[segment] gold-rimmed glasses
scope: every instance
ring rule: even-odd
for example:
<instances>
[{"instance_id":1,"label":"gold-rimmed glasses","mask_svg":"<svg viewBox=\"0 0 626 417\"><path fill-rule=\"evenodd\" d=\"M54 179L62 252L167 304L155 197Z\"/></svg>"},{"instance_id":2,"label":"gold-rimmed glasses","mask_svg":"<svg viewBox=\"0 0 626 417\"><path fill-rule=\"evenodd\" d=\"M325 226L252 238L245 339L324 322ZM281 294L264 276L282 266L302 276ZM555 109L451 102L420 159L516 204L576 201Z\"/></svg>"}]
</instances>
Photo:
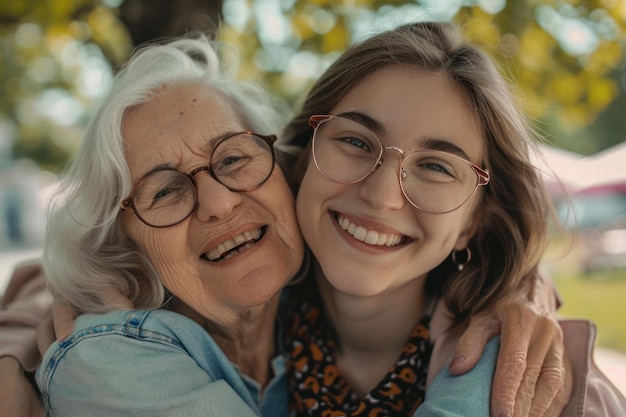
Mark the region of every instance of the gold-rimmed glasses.
<instances>
[{"instance_id":1,"label":"gold-rimmed glasses","mask_svg":"<svg viewBox=\"0 0 626 417\"><path fill-rule=\"evenodd\" d=\"M419 150L408 153L395 146L384 146L378 137L370 130L361 124L344 117L328 115L315 115L310 117L309 123L314 129L312 152L315 165L321 174L337 183L352 184L360 182L376 171L383 161L384 151L395 151L401 155L402 161L399 173L399 181L402 192L407 200L416 208L427 213L440 214L448 213L457 209L470 199L479 186L487 185L491 179L489 173L464 158L447 152L436 150Z\"/></svg>"}]
</instances>

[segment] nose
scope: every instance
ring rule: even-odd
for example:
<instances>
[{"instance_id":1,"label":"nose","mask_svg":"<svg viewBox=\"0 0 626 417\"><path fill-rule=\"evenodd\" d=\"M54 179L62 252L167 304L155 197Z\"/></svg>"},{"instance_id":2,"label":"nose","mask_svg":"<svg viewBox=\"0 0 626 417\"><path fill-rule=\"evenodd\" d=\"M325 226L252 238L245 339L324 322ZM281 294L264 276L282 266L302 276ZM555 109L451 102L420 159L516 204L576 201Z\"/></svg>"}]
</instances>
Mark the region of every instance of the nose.
<instances>
[{"instance_id":1,"label":"nose","mask_svg":"<svg viewBox=\"0 0 626 417\"><path fill-rule=\"evenodd\" d=\"M401 208L406 204L406 200L402 192L399 181L399 172L402 161L401 154L396 157L392 153L388 153L383 159L377 169L360 183L359 196L373 208L380 210L396 210Z\"/></svg>"},{"instance_id":2,"label":"nose","mask_svg":"<svg viewBox=\"0 0 626 417\"><path fill-rule=\"evenodd\" d=\"M196 216L200 222L207 222L228 217L235 209L241 205L243 199L241 193L229 190L227 187L217 181L207 172L203 172L195 176L198 204L197 202Z\"/></svg>"}]
</instances>

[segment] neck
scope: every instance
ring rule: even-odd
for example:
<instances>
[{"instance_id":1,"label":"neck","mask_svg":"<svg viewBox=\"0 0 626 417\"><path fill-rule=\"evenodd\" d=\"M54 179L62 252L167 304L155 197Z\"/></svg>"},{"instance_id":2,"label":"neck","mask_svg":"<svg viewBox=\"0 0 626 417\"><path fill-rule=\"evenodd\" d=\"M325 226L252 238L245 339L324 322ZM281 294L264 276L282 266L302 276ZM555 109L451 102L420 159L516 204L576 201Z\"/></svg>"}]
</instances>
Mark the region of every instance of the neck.
<instances>
[{"instance_id":1,"label":"neck","mask_svg":"<svg viewBox=\"0 0 626 417\"><path fill-rule=\"evenodd\" d=\"M340 348L337 353L336 360L343 374L356 392L362 396L368 393L380 382L397 359L424 312L425 299L423 286L424 278L414 279L401 286L373 296L356 296L339 292L327 281L318 266L316 276L326 313L332 326L336 331Z\"/></svg>"},{"instance_id":2,"label":"neck","mask_svg":"<svg viewBox=\"0 0 626 417\"><path fill-rule=\"evenodd\" d=\"M232 362L239 368L240 372L254 379L262 386L266 386L272 376L271 361L275 355L276 349L274 341L274 329L280 294L277 294L268 302L261 306L249 308L239 314L237 322L224 325L208 320L181 302L172 309L189 317L199 323L208 332L228 358Z\"/></svg>"}]
</instances>

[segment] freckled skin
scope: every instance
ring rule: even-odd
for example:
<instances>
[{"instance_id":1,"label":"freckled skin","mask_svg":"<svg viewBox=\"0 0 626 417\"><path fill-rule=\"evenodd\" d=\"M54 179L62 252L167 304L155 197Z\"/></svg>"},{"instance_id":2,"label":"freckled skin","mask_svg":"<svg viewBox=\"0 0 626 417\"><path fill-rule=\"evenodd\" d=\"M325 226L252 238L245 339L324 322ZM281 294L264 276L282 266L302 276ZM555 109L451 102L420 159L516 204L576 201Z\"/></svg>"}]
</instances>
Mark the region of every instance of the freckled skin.
<instances>
[{"instance_id":1,"label":"freckled skin","mask_svg":"<svg viewBox=\"0 0 626 417\"><path fill-rule=\"evenodd\" d=\"M350 185L340 184L325 178L311 163L305 173L297 200L297 209L301 230L332 286L345 293L363 296L372 296L396 289L416 279L420 279L448 256L453 249L463 249L473 232L473 214L478 192L464 205L451 213L435 215L422 212L410 205L403 196L398 181L399 158L393 151L384 154L384 162L375 173L362 182ZM355 111L365 114L382 124L385 130L383 145L394 145L408 152L419 149L422 142L431 137L444 138L463 149L475 164L482 160L484 143L478 125L457 86L443 74L392 65L372 73L351 90L332 110L330 114ZM345 214L354 222L369 229L400 234L409 237L409 243L392 250L370 251L362 245L354 246L344 232L339 230L329 211Z\"/></svg>"},{"instance_id":2,"label":"freckled skin","mask_svg":"<svg viewBox=\"0 0 626 417\"><path fill-rule=\"evenodd\" d=\"M198 189L198 208L188 219L175 226L159 229L144 225L130 209L123 213L123 225L130 236L152 260L165 286L174 294L203 317L219 325L230 326L254 309L276 298L283 286L299 269L303 255L303 245L295 217L293 197L280 170L277 166L271 177L258 189L245 193L232 192L217 182L206 171L195 176ZM211 149L207 145L210 140L226 133L247 130L231 107L206 86L176 86L157 95L149 102L127 111L124 118L122 130L126 145L126 157L134 182L155 166L168 163L184 173L208 163ZM254 230L266 225L266 233L259 243L224 262L214 263L201 259L201 255L224 241L249 230Z\"/></svg>"}]
</instances>

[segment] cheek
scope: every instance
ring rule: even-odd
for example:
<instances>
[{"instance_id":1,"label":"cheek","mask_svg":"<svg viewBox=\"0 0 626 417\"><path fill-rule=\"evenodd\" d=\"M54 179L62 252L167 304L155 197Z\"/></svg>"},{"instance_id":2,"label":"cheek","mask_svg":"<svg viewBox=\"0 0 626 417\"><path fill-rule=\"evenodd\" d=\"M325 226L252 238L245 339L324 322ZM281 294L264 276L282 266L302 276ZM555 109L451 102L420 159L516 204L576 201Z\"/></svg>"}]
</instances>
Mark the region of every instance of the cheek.
<instances>
[{"instance_id":1,"label":"cheek","mask_svg":"<svg viewBox=\"0 0 626 417\"><path fill-rule=\"evenodd\" d=\"M140 251L148 258L156 270L163 284L169 287L170 277L175 277L181 274L177 267L183 266L189 264L185 261L186 247L186 243L176 232L175 228L167 230L163 229L155 229L144 225L138 220L129 219L123 222L124 231L137 246Z\"/></svg>"},{"instance_id":2,"label":"cheek","mask_svg":"<svg viewBox=\"0 0 626 417\"><path fill-rule=\"evenodd\" d=\"M424 215L420 213L421 218L420 223L425 235L426 241L438 242L443 252L450 252L454 248L460 249L466 245L468 240L468 234L470 233L472 221L471 210L461 208L454 212L441 215Z\"/></svg>"},{"instance_id":3,"label":"cheek","mask_svg":"<svg viewBox=\"0 0 626 417\"><path fill-rule=\"evenodd\" d=\"M279 216L277 219L281 231L282 239L285 243L286 247L296 251L296 253L303 253L304 249L304 244L297 219L295 203L295 200L290 190L289 198L282 203L276 212Z\"/></svg>"},{"instance_id":4,"label":"cheek","mask_svg":"<svg viewBox=\"0 0 626 417\"><path fill-rule=\"evenodd\" d=\"M299 189L296 201L297 218L301 230L308 242L310 239L310 229L315 229L316 217L316 213L320 210L318 206L320 205L318 199L320 198L317 194L317 190L321 190L321 186L318 182L315 174L312 170L311 166L309 166L302 179Z\"/></svg>"},{"instance_id":5,"label":"cheek","mask_svg":"<svg viewBox=\"0 0 626 417\"><path fill-rule=\"evenodd\" d=\"M286 272L291 276L299 270L301 265L304 253L304 243L296 217L295 202L295 198L283 175L274 175L264 186L255 197L256 201L269 213L269 218L272 218L275 225L274 229L278 238L278 242L274 252L281 261L283 265L287 268Z\"/></svg>"},{"instance_id":6,"label":"cheek","mask_svg":"<svg viewBox=\"0 0 626 417\"><path fill-rule=\"evenodd\" d=\"M271 180L267 182L269 201L267 198L262 203L276 218L280 225L281 234L286 241L294 243L295 247L302 246L302 240L296 218L295 207L295 198L284 176L282 174L274 176Z\"/></svg>"}]
</instances>

